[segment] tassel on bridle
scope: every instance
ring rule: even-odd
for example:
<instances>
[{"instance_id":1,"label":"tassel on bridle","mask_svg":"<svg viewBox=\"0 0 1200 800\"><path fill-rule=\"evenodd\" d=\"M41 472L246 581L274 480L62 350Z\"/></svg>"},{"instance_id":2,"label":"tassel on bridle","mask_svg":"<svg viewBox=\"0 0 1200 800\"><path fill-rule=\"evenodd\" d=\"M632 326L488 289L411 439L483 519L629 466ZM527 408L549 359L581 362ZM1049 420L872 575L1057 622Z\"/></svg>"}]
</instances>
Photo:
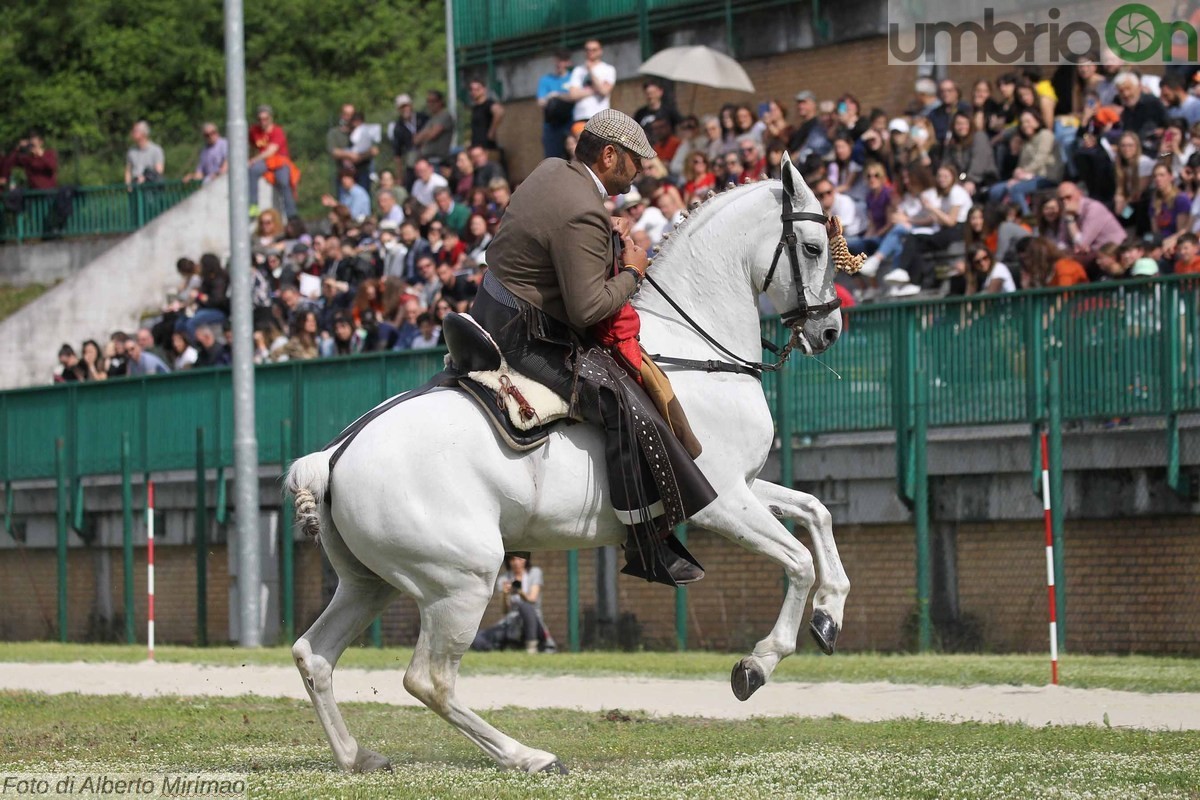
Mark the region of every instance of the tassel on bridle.
<instances>
[{"instance_id":1,"label":"tassel on bridle","mask_svg":"<svg viewBox=\"0 0 1200 800\"><path fill-rule=\"evenodd\" d=\"M849 252L840 219L836 216L831 216L826 223L830 251L836 268L850 274L858 273L868 257L864 254L853 255Z\"/></svg>"}]
</instances>

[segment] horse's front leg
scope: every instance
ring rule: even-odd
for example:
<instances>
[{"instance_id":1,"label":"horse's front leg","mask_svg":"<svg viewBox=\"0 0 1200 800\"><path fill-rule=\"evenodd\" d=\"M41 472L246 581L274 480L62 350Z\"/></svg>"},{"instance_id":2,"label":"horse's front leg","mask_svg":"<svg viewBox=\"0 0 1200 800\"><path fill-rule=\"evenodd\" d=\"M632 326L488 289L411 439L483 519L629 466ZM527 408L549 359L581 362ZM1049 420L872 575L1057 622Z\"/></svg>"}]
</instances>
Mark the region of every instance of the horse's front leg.
<instances>
[{"instance_id":1,"label":"horse's front leg","mask_svg":"<svg viewBox=\"0 0 1200 800\"><path fill-rule=\"evenodd\" d=\"M815 496L756 479L751 487L754 493L774 516L781 519L790 519L799 523L809 531L814 547L817 570L817 582L813 600L812 634L825 654L833 654L838 634L842 628L844 607L850 584L839 555L833 535L831 515L825 507Z\"/></svg>"},{"instance_id":2,"label":"horse's front leg","mask_svg":"<svg viewBox=\"0 0 1200 800\"><path fill-rule=\"evenodd\" d=\"M795 652L805 604L815 576L812 557L806 548L774 517L746 485L742 484L719 495L718 499L692 518L694 524L719 534L779 564L787 574L788 584L780 614L769 635L757 643L752 653L735 664L731 678L732 688L739 700L746 700L767 681L780 661Z\"/></svg>"}]
</instances>

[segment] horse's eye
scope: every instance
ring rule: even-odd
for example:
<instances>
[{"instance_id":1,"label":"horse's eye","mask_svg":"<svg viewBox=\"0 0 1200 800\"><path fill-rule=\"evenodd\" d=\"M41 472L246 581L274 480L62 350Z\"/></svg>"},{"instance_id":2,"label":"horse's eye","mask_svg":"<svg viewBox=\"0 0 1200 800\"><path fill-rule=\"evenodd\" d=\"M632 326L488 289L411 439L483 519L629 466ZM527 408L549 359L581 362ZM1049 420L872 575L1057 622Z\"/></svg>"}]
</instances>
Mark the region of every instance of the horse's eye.
<instances>
[{"instance_id":1,"label":"horse's eye","mask_svg":"<svg viewBox=\"0 0 1200 800\"><path fill-rule=\"evenodd\" d=\"M806 253L811 256L819 256L821 252L821 247L817 244L805 242L803 246Z\"/></svg>"}]
</instances>

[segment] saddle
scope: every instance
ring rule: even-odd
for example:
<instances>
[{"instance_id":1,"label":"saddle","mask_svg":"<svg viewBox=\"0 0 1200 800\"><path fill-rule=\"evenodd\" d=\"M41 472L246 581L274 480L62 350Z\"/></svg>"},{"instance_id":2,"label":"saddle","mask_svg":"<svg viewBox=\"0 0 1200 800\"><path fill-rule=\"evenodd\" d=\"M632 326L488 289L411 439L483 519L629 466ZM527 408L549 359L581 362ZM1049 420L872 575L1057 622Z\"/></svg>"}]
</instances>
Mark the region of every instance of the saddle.
<instances>
[{"instance_id":1,"label":"saddle","mask_svg":"<svg viewBox=\"0 0 1200 800\"><path fill-rule=\"evenodd\" d=\"M552 423L569 417L569 407L567 402L545 386L510 368L490 334L468 315L451 312L442 322L442 338L449 351L445 363L446 368L457 376L457 385L479 405L502 441L512 449L524 452L539 447L546 441Z\"/></svg>"}]
</instances>

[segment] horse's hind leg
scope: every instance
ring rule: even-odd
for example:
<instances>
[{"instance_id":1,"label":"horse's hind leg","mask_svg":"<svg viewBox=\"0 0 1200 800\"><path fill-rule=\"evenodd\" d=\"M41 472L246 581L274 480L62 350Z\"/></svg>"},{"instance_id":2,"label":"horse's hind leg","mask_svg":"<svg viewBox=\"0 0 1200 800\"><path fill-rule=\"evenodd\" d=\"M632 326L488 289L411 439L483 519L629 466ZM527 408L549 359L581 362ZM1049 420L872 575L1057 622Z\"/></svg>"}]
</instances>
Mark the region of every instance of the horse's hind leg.
<instances>
[{"instance_id":1,"label":"horse's hind leg","mask_svg":"<svg viewBox=\"0 0 1200 800\"><path fill-rule=\"evenodd\" d=\"M850 587L833 535L831 517L825 506L814 496L757 479L752 487L755 494L775 517L796 520L809 531L814 546L817 571L817 581L813 601L813 614L810 629L819 646L827 654L833 654L838 634L842 627L844 606Z\"/></svg>"},{"instance_id":2,"label":"horse's hind leg","mask_svg":"<svg viewBox=\"0 0 1200 800\"><path fill-rule=\"evenodd\" d=\"M344 650L397 595L396 589L375 576L341 576L332 600L310 629L299 638L292 649L292 654L339 766L348 771L366 772L390 767L388 760L377 753L360 747L348 731L333 694L332 683L333 669Z\"/></svg>"},{"instance_id":3,"label":"horse's hind leg","mask_svg":"<svg viewBox=\"0 0 1200 800\"><path fill-rule=\"evenodd\" d=\"M798 634L807 597L815 578L812 557L807 549L772 515L747 486L741 485L719 495L718 499L692 518L695 524L722 535L749 550L769 558L784 568L788 578L788 585L777 621L768 636L757 643L752 653L737 663L731 676L732 689L739 700L746 700L767 681L780 661L795 652Z\"/></svg>"},{"instance_id":4,"label":"horse's hind leg","mask_svg":"<svg viewBox=\"0 0 1200 800\"><path fill-rule=\"evenodd\" d=\"M491 594L493 581L478 580L472 587L458 586L445 596L421 604L421 629L411 662L404 676L404 687L415 697L457 729L505 769L517 769L527 772L567 772L554 754L527 747L491 726L463 704L456 696L455 686L461 658L470 646Z\"/></svg>"}]
</instances>

